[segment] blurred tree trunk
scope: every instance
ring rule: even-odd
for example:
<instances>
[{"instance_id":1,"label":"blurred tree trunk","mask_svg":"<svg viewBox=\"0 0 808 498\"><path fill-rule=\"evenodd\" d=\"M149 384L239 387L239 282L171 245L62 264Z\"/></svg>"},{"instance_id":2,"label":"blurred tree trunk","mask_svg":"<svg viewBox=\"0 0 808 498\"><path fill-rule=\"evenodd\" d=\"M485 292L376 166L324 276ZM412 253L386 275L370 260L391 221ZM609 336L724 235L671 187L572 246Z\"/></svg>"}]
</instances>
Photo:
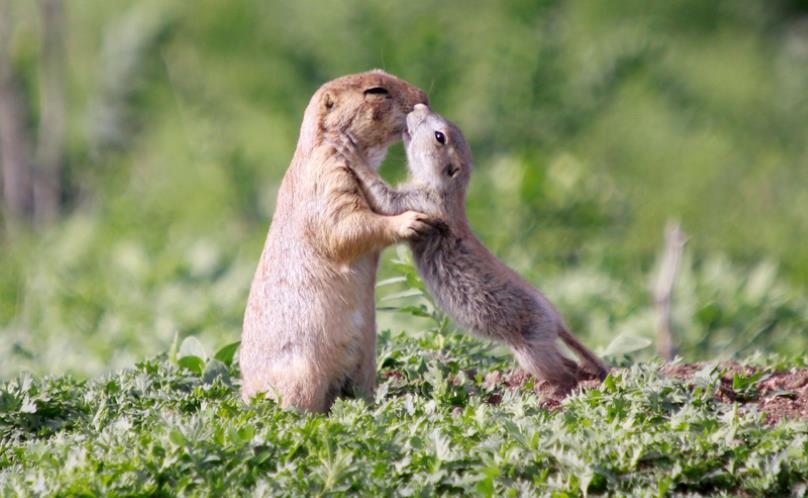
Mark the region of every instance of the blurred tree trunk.
<instances>
[{"instance_id":1,"label":"blurred tree trunk","mask_svg":"<svg viewBox=\"0 0 808 498\"><path fill-rule=\"evenodd\" d=\"M38 141L33 189L34 195L34 214L37 222L48 222L56 218L59 212L61 195L61 180L64 157L66 120L65 105L65 24L65 8L62 0L41 0L42 26L42 47L40 87L41 116L38 133Z\"/></svg>"},{"instance_id":2,"label":"blurred tree trunk","mask_svg":"<svg viewBox=\"0 0 808 498\"><path fill-rule=\"evenodd\" d=\"M10 41L12 25L10 4L9 0L0 0L0 164L0 171L2 171L3 199L6 209L6 224L10 227L30 216L33 208L33 191L29 148L31 143L27 126L27 111L22 93L18 85L18 79L11 60Z\"/></svg>"}]
</instances>

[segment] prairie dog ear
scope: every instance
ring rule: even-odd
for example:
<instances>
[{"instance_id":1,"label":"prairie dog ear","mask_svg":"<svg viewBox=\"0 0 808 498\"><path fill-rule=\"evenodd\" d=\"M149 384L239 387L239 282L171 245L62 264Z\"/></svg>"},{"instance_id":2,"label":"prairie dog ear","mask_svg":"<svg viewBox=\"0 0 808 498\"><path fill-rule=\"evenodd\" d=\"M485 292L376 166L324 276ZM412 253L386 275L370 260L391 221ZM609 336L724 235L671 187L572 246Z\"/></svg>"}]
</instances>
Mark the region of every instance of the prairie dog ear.
<instances>
[{"instance_id":1,"label":"prairie dog ear","mask_svg":"<svg viewBox=\"0 0 808 498\"><path fill-rule=\"evenodd\" d=\"M323 102L326 112L330 111L334 106L335 102L335 99L331 92L325 92L323 96Z\"/></svg>"}]
</instances>

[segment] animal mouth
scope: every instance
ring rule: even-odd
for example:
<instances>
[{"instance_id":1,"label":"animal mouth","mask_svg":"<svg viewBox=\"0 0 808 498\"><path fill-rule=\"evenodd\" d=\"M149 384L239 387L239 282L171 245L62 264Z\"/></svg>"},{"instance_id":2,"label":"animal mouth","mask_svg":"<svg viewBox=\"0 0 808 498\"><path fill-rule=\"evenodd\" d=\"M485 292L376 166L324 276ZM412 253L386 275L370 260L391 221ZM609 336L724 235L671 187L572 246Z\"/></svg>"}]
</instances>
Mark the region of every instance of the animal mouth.
<instances>
[{"instance_id":1,"label":"animal mouth","mask_svg":"<svg viewBox=\"0 0 808 498\"><path fill-rule=\"evenodd\" d=\"M407 115L405 128L402 133L402 139L406 147L411 142L412 137L423 122L427 119L423 116L420 117L415 115L415 112L412 112Z\"/></svg>"},{"instance_id":2,"label":"animal mouth","mask_svg":"<svg viewBox=\"0 0 808 498\"><path fill-rule=\"evenodd\" d=\"M407 128L405 126L405 128L402 132L402 140L405 146L408 146L411 140L411 134Z\"/></svg>"}]
</instances>

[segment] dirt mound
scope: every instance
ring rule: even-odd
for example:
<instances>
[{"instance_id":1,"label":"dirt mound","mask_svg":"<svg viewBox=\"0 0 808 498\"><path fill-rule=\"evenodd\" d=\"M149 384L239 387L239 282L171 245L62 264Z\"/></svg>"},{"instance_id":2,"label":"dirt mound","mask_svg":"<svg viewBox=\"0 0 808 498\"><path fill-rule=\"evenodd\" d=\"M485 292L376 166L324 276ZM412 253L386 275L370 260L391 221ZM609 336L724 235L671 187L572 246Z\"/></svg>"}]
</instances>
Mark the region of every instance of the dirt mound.
<instances>
[{"instance_id":1,"label":"dirt mound","mask_svg":"<svg viewBox=\"0 0 808 498\"><path fill-rule=\"evenodd\" d=\"M766 415L766 422L772 424L784 418L799 419L808 419L808 368L794 368L784 371L768 372L758 367L741 365L734 362L727 361L719 364L724 371L715 398L728 403L738 403L745 406L755 406ZM665 372L669 375L685 379L691 378L694 374L709 364L706 363L672 365L665 368ZM755 379L750 386L744 386L746 379ZM736 382L736 376L741 377L740 382Z\"/></svg>"},{"instance_id":2,"label":"dirt mound","mask_svg":"<svg viewBox=\"0 0 808 498\"><path fill-rule=\"evenodd\" d=\"M727 403L739 403L743 409L755 407L766 415L766 423L773 424L784 418L799 419L808 419L808 368L794 368L784 371L768 372L758 367L741 365L734 362L727 361L717 364L724 371L715 394L717 400ZM485 377L486 387L511 389L524 388L534 381L533 390L541 395L543 404L552 409L559 406L564 397L546 383L536 381L524 371L516 370L510 372L492 372ZM687 380L709 365L708 363L672 364L664 368L664 373L670 376ZM597 387L600 383L593 375L582 371L579 375L579 388L586 389ZM495 393L489 395L486 401L493 404L498 404L502 396Z\"/></svg>"},{"instance_id":3,"label":"dirt mound","mask_svg":"<svg viewBox=\"0 0 808 498\"><path fill-rule=\"evenodd\" d=\"M520 369L516 369L510 372L492 372L485 376L484 384L489 388L503 387L507 389L511 389L522 388L533 383L533 390L541 395L543 405L549 408L554 408L559 406L561 402L565 397L565 394L559 392L551 385L545 382L537 381L528 373ZM600 380L593 374L584 370L578 370L578 388L589 389L596 387L600 384ZM497 404L501 399L501 395L495 393L490 395L486 401L492 404Z\"/></svg>"}]
</instances>

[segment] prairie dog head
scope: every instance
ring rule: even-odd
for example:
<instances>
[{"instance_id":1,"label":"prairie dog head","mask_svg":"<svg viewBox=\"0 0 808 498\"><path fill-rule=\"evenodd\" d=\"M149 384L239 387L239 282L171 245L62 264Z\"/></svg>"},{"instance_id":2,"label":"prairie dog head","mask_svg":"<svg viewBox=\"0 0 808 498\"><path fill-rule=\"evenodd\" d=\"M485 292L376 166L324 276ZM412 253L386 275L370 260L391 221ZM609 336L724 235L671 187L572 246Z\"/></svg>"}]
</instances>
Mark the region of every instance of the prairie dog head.
<instances>
[{"instance_id":1,"label":"prairie dog head","mask_svg":"<svg viewBox=\"0 0 808 498\"><path fill-rule=\"evenodd\" d=\"M436 189L447 193L464 192L469 182L472 166L472 157L470 149L460 129L452 122L429 109L426 105L416 104L413 111L406 118L407 128L403 134L409 168L415 180L429 185Z\"/></svg>"},{"instance_id":2,"label":"prairie dog head","mask_svg":"<svg viewBox=\"0 0 808 498\"><path fill-rule=\"evenodd\" d=\"M406 117L416 104L428 104L428 97L423 90L381 70L376 70L344 76L326 83L315 92L305 112L297 150L307 154L315 147L321 144L326 134L335 133L349 134L355 137L357 144L366 154L371 165L376 169L386 155L387 147L399 139L406 126Z\"/></svg>"}]
</instances>

